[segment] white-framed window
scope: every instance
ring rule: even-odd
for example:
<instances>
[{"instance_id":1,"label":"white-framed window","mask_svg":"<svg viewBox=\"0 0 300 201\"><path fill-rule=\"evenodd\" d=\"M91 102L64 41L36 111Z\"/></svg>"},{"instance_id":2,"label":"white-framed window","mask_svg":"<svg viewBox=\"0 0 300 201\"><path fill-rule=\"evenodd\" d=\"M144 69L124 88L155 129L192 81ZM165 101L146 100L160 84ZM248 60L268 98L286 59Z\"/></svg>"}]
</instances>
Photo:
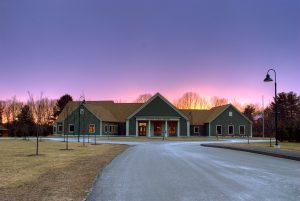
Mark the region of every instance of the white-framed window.
<instances>
[{"instance_id":1,"label":"white-framed window","mask_svg":"<svg viewBox=\"0 0 300 201\"><path fill-rule=\"evenodd\" d=\"M109 133L112 133L113 131L113 126L111 124L109 127Z\"/></svg>"},{"instance_id":2,"label":"white-framed window","mask_svg":"<svg viewBox=\"0 0 300 201\"><path fill-rule=\"evenodd\" d=\"M218 135L222 135L222 125L216 125L216 134Z\"/></svg>"},{"instance_id":3,"label":"white-framed window","mask_svg":"<svg viewBox=\"0 0 300 201\"><path fill-rule=\"evenodd\" d=\"M69 124L69 133L74 133L74 129L75 130L74 124Z\"/></svg>"},{"instance_id":4,"label":"white-framed window","mask_svg":"<svg viewBox=\"0 0 300 201\"><path fill-rule=\"evenodd\" d=\"M233 114L232 111L229 111L229 115L231 118Z\"/></svg>"},{"instance_id":5,"label":"white-framed window","mask_svg":"<svg viewBox=\"0 0 300 201\"><path fill-rule=\"evenodd\" d=\"M57 132L57 128L55 124L53 127L53 133L55 134Z\"/></svg>"},{"instance_id":6,"label":"white-framed window","mask_svg":"<svg viewBox=\"0 0 300 201\"><path fill-rule=\"evenodd\" d=\"M194 133L199 133L199 126L195 126L194 129Z\"/></svg>"},{"instance_id":7,"label":"white-framed window","mask_svg":"<svg viewBox=\"0 0 300 201\"><path fill-rule=\"evenodd\" d=\"M104 128L104 132L107 133L108 133L108 125L105 124Z\"/></svg>"},{"instance_id":8,"label":"white-framed window","mask_svg":"<svg viewBox=\"0 0 300 201\"><path fill-rule=\"evenodd\" d=\"M234 133L234 126L232 125L228 125L228 135L233 135Z\"/></svg>"},{"instance_id":9,"label":"white-framed window","mask_svg":"<svg viewBox=\"0 0 300 201\"><path fill-rule=\"evenodd\" d=\"M62 132L63 130L63 125L58 125L58 132Z\"/></svg>"},{"instance_id":10,"label":"white-framed window","mask_svg":"<svg viewBox=\"0 0 300 201\"><path fill-rule=\"evenodd\" d=\"M239 134L241 135L245 135L245 125L240 125L239 128Z\"/></svg>"},{"instance_id":11,"label":"white-framed window","mask_svg":"<svg viewBox=\"0 0 300 201\"><path fill-rule=\"evenodd\" d=\"M95 133L95 124L89 124L89 133Z\"/></svg>"}]
</instances>

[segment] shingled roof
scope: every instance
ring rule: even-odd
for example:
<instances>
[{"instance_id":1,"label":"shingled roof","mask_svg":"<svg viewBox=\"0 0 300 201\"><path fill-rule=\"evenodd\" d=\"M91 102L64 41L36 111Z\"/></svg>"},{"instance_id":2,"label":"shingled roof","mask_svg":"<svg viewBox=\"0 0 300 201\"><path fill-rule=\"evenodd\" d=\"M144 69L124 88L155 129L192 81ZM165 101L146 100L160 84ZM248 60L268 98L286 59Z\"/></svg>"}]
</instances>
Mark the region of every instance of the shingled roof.
<instances>
[{"instance_id":1,"label":"shingled roof","mask_svg":"<svg viewBox=\"0 0 300 201\"><path fill-rule=\"evenodd\" d=\"M231 105L229 104L225 105L219 106L218 107L214 107L209 110L184 109L180 110L183 113L189 118L191 125L202 125L206 123L208 123L212 121L216 118Z\"/></svg>"},{"instance_id":2,"label":"shingled roof","mask_svg":"<svg viewBox=\"0 0 300 201\"><path fill-rule=\"evenodd\" d=\"M113 122L125 122L127 117L134 112L144 104L140 103L115 103L112 101L86 101L84 105L84 107L85 107L98 118L104 121ZM78 101L72 101L67 104L62 112L58 117L59 118L55 121L57 122L61 122L66 118L67 114L71 114L80 104L80 102Z\"/></svg>"},{"instance_id":3,"label":"shingled roof","mask_svg":"<svg viewBox=\"0 0 300 201\"><path fill-rule=\"evenodd\" d=\"M116 103L112 101L86 101L84 105L87 109L97 117L103 121L114 122L126 122L126 119L143 105L142 103ZM212 121L216 118L232 104L222 105L223 106L214 107L209 110L202 110L182 109L178 110L184 114L190 121L191 125L202 125L208 123ZM61 122L67 117L67 113L70 114L80 105L80 101L73 101L68 103L56 121L57 122Z\"/></svg>"}]
</instances>

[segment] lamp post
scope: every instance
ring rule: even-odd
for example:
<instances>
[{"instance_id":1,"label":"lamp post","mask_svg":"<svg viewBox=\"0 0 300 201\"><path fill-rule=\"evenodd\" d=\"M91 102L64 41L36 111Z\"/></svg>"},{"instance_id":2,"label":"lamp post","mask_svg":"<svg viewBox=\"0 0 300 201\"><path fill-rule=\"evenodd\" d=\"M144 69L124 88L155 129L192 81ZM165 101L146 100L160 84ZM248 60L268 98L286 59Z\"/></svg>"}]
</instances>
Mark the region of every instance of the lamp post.
<instances>
[{"instance_id":1,"label":"lamp post","mask_svg":"<svg viewBox=\"0 0 300 201\"><path fill-rule=\"evenodd\" d=\"M85 100L84 96L81 96L79 100L78 120L78 142L80 142L80 137L81 129L80 122L81 116L84 112L84 109L82 107L84 103L85 105Z\"/></svg>"},{"instance_id":2,"label":"lamp post","mask_svg":"<svg viewBox=\"0 0 300 201\"><path fill-rule=\"evenodd\" d=\"M273 71L275 75L275 139L276 141L275 146L278 146L278 135L277 137L278 131L277 124L278 124L277 103L277 86L276 75L276 71L273 69L269 69L267 72L266 76L264 80L264 82L269 82L273 81L273 80L269 74L270 71Z\"/></svg>"}]
</instances>

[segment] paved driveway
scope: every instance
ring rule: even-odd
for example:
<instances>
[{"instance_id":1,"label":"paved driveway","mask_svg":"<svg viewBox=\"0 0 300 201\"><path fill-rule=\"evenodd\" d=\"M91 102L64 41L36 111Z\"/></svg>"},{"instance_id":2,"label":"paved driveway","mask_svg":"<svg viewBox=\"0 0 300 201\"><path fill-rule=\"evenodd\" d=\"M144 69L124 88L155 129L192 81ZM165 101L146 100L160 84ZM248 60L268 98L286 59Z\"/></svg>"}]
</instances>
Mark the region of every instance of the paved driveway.
<instances>
[{"instance_id":1,"label":"paved driveway","mask_svg":"<svg viewBox=\"0 0 300 201\"><path fill-rule=\"evenodd\" d=\"M105 201L113 200L116 201L154 201L159 200L169 201L217 200L300 200L300 162L296 161L249 153L230 150L202 147L197 143L163 142L149 142L142 143L130 148L116 158L106 167L97 181L92 191L87 200L92 201L100 200Z\"/></svg>"}]
</instances>

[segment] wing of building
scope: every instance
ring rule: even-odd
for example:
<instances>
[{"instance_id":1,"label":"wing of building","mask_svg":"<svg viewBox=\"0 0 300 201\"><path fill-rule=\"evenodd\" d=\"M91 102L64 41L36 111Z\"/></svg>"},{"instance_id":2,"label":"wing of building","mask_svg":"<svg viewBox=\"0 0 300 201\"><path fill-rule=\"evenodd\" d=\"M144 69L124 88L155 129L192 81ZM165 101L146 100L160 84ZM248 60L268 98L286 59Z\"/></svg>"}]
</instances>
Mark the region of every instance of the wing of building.
<instances>
[{"instance_id":1,"label":"wing of building","mask_svg":"<svg viewBox=\"0 0 300 201\"><path fill-rule=\"evenodd\" d=\"M157 93L145 103L115 103L112 101L89 101L81 102L77 101L69 102L64 109L55 122L53 128L53 134L58 135L93 135L106 136L111 135L159 137L204 136L231 135L252 136L252 122L235 108L233 105L229 104L213 108L209 110L182 110L178 109L165 98L161 94Z\"/></svg>"}]
</instances>

